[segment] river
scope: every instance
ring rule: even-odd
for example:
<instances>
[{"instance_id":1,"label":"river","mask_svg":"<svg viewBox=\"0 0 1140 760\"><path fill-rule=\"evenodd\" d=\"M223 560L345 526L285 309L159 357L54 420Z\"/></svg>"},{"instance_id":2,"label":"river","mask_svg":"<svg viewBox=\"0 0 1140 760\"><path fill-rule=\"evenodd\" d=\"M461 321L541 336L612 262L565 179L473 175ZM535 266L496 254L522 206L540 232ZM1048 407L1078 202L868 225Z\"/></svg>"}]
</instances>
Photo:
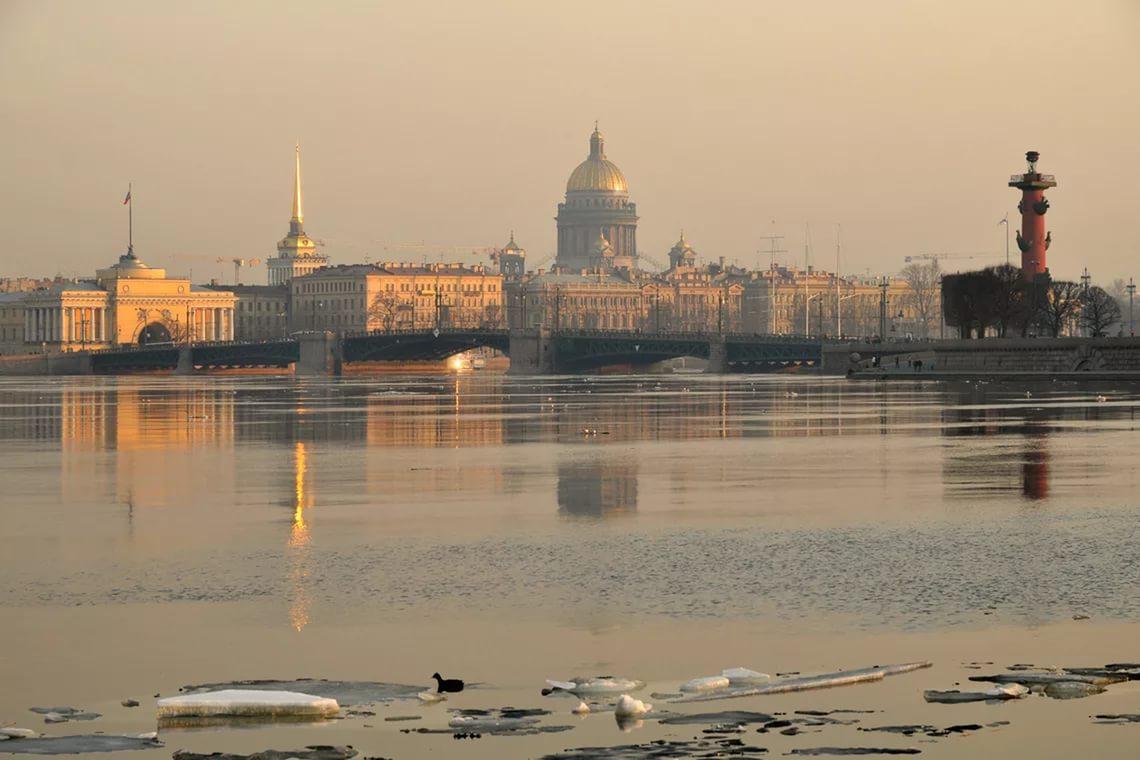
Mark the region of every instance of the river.
<instances>
[{"instance_id":1,"label":"river","mask_svg":"<svg viewBox=\"0 0 1140 760\"><path fill-rule=\"evenodd\" d=\"M261 376L0 379L0 525L0 721L56 735L153 731L155 694L172 695L182 685L254 678L336 678L427 686L434 671L476 684L438 706L398 701L371 708L377 715L311 724L165 729L165 746L128 755L160 758L177 749L238 752L350 743L368 757L538 757L570 748L709 739L696 725L618 727L611 715L571 716L572 701L539 695L545 679L613 673L643 679L645 696L734 665L774 673L809 673L930 659L934 667L869 685L709 703L701 708L769 711L860 709L854 725L807 726L799 735L741 733L740 740L778 754L818 746L919 748L929 758L1027 751L1048 758L1097 749L1097 757L1134 757L1140 725L1098 725L1093 713L1140 713L1140 688L1125 682L1087 699L944 705L924 703L923 689L970 688L967 676L1016 664L1087 666L1140 661L1140 528L1136 466L1138 386L1104 387L1059 383L864 383L828 378L687 375L528 378L467 374L306 380ZM446 728L449 708L508 707L552 710L541 724L574 727L560 733L456 739L400 729ZM986 726L967 735L932 738L857 730L900 723ZM96 722L45 725L28 707L67 704L103 713Z\"/></svg>"}]
</instances>

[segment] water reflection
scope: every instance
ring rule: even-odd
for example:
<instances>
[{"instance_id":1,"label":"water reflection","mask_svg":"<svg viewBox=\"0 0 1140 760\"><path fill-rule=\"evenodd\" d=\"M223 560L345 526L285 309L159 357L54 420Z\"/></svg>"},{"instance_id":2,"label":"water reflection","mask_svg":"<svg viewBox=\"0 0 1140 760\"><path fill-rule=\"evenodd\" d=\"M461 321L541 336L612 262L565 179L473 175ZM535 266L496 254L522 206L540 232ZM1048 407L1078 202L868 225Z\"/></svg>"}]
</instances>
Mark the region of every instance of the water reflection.
<instances>
[{"instance_id":1,"label":"water reflection","mask_svg":"<svg viewBox=\"0 0 1140 760\"><path fill-rule=\"evenodd\" d=\"M1044 431L1028 440L1022 465L1022 492L1025 497L1031 500L1038 500L1046 498L1049 494L1049 470L1048 433Z\"/></svg>"},{"instance_id":2,"label":"water reflection","mask_svg":"<svg viewBox=\"0 0 1140 760\"><path fill-rule=\"evenodd\" d=\"M299 632L308 624L311 603L307 584L310 574L311 551L310 547L311 539L310 530L305 518L305 512L311 504L311 494L307 486L306 475L308 466L305 444L299 441L294 444L293 466L294 472L294 491L292 524L288 543L290 603L289 616L292 627Z\"/></svg>"},{"instance_id":3,"label":"water reflection","mask_svg":"<svg viewBox=\"0 0 1140 760\"><path fill-rule=\"evenodd\" d=\"M603 517L633 513L637 506L638 489L637 468L634 462L599 460L584 462L560 463L558 467L557 499L560 514L579 517Z\"/></svg>"}]
</instances>

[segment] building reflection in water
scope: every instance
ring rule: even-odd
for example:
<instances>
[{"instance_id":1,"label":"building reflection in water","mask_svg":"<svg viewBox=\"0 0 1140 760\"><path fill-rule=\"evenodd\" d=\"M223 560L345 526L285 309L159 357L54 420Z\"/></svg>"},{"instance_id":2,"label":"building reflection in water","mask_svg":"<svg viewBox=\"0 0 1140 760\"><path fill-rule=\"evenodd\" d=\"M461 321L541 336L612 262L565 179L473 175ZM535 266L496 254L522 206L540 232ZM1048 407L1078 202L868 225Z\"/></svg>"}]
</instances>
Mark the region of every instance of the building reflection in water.
<instances>
[{"instance_id":1,"label":"building reflection in water","mask_svg":"<svg viewBox=\"0 0 1140 760\"><path fill-rule=\"evenodd\" d=\"M615 462L598 459L585 462L570 462L558 464L557 500L560 514L571 516L596 518L636 512L638 488L636 462Z\"/></svg>"},{"instance_id":2,"label":"building reflection in water","mask_svg":"<svg viewBox=\"0 0 1140 760\"><path fill-rule=\"evenodd\" d=\"M298 633L309 623L311 602L307 586L311 570L311 536L305 513L311 505L311 492L306 481L307 469L307 455L304 442L297 441L294 447L293 467L294 473L293 515L288 545L290 600L289 616L291 625Z\"/></svg>"},{"instance_id":3,"label":"building reflection in water","mask_svg":"<svg viewBox=\"0 0 1140 760\"><path fill-rule=\"evenodd\" d=\"M966 445L951 447L944 459L944 483L964 495L979 495L989 492L1020 492L1023 497L1030 500L1046 499L1050 494L1050 470L1049 435L1058 430L1057 422L1067 416L1066 410L1045 411L1040 409L1014 410L1004 406L981 406L976 404L948 407L942 413L942 435L949 438L992 438L994 443L988 446Z\"/></svg>"},{"instance_id":4,"label":"building reflection in water","mask_svg":"<svg viewBox=\"0 0 1140 760\"><path fill-rule=\"evenodd\" d=\"M1023 455L1022 470L1022 495L1029 499L1036 500L1047 498L1049 494L1049 455L1047 446L1048 431L1044 429L1027 440L1027 447Z\"/></svg>"}]
</instances>

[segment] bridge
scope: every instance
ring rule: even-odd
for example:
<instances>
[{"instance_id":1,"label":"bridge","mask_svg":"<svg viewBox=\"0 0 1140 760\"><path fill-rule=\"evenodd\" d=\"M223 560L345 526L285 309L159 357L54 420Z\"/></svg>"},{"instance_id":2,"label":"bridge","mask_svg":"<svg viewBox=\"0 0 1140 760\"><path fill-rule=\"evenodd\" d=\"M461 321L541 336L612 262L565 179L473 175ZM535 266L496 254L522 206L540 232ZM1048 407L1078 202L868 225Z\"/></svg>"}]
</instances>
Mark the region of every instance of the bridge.
<instances>
[{"instance_id":1,"label":"bridge","mask_svg":"<svg viewBox=\"0 0 1140 760\"><path fill-rule=\"evenodd\" d=\"M276 340L258 341L203 342L186 345L152 345L50 355L13 356L0 363L0 374L101 374L169 370L188 375L198 369L289 368L302 375L338 375L345 363L435 361L479 347L493 348L511 357L511 374L533 375L590 372L606 367L642 367L674 358L691 357L707 360L709 372L748 371L773 371L793 367L820 367L823 345L819 338L705 333L674 333L619 331L552 331L547 329L517 330L476 328L444 328L429 330L354 333L304 332Z\"/></svg>"}]
</instances>

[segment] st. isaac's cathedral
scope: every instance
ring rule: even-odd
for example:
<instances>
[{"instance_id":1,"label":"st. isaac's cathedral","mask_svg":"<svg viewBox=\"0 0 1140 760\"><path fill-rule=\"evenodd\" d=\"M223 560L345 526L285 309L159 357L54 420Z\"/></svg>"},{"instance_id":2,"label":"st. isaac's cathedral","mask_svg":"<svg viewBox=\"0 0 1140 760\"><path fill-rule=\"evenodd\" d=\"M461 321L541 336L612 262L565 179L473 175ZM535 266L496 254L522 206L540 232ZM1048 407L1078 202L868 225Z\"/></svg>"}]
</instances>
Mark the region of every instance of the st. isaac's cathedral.
<instances>
[{"instance_id":1,"label":"st. isaac's cathedral","mask_svg":"<svg viewBox=\"0 0 1140 760\"><path fill-rule=\"evenodd\" d=\"M558 204L556 265L566 270L599 269L637 269L636 229L638 218L635 204L630 201L626 178L618 166L606 158L603 134L596 128L590 137L588 157L575 168L567 181L565 202Z\"/></svg>"}]
</instances>

